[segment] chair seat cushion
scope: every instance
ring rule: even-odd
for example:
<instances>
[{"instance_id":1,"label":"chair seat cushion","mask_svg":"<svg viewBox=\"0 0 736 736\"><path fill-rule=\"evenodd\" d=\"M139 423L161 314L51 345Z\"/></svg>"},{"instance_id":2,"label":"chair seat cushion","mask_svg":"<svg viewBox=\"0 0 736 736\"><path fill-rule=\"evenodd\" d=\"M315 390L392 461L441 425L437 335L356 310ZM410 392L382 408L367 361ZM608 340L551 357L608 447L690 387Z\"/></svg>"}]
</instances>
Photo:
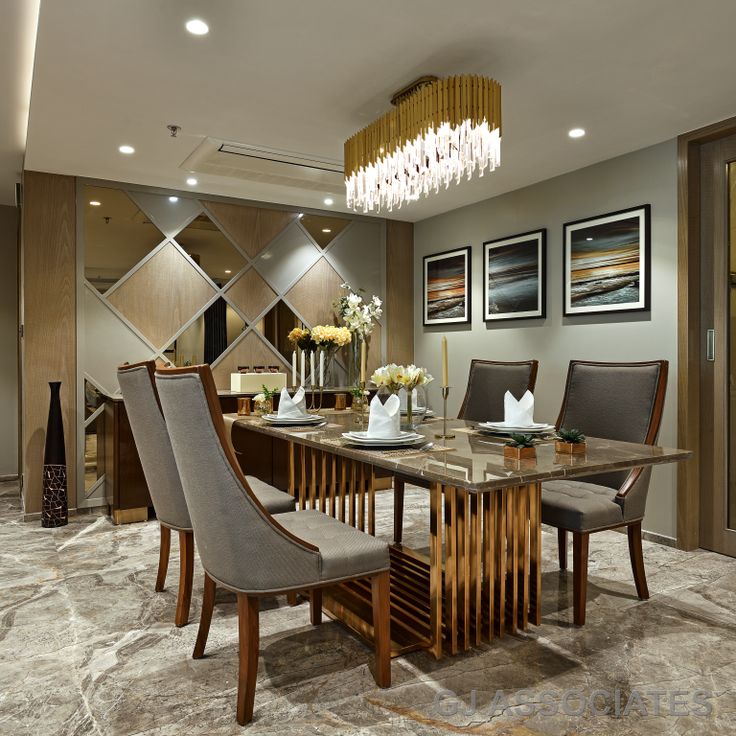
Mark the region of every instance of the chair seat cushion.
<instances>
[{"instance_id":1,"label":"chair seat cushion","mask_svg":"<svg viewBox=\"0 0 736 736\"><path fill-rule=\"evenodd\" d=\"M245 476L252 490L262 505L272 514L279 514L287 512L293 512L295 509L295 499L289 494L279 490L271 485L253 476Z\"/></svg>"},{"instance_id":2,"label":"chair seat cushion","mask_svg":"<svg viewBox=\"0 0 736 736\"><path fill-rule=\"evenodd\" d=\"M542 523L572 531L590 531L624 522L622 508L615 500L616 491L611 488L590 483L571 480L557 480L542 483Z\"/></svg>"},{"instance_id":3,"label":"chair seat cushion","mask_svg":"<svg viewBox=\"0 0 736 736\"><path fill-rule=\"evenodd\" d=\"M348 578L379 572L390 568L388 544L316 510L304 510L279 515L277 521L286 529L301 539L318 547L321 555L321 580Z\"/></svg>"}]
</instances>

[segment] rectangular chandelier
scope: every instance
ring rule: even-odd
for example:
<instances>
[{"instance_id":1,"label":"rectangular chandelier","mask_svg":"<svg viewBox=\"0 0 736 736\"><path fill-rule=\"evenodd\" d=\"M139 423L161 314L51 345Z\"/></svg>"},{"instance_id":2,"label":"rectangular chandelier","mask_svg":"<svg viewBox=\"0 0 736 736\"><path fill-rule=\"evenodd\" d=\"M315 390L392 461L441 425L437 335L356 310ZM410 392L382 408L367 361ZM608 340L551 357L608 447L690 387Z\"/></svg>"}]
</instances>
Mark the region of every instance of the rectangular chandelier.
<instances>
[{"instance_id":1,"label":"rectangular chandelier","mask_svg":"<svg viewBox=\"0 0 736 736\"><path fill-rule=\"evenodd\" d=\"M461 75L442 79L423 77L394 95L392 110L348 139L344 146L344 166L348 207L366 212L385 208L389 210L450 185L494 169L500 165L501 119L501 85L493 79L468 75Z\"/></svg>"}]
</instances>

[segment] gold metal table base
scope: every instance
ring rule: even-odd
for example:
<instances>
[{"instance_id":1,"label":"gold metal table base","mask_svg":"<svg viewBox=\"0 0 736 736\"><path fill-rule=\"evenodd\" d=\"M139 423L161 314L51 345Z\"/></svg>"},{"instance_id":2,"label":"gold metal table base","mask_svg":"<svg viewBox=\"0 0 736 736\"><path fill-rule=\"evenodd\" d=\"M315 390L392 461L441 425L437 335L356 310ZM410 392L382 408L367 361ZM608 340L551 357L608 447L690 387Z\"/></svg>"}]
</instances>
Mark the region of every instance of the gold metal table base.
<instances>
[{"instance_id":1,"label":"gold metal table base","mask_svg":"<svg viewBox=\"0 0 736 736\"><path fill-rule=\"evenodd\" d=\"M402 545L391 545L391 623L392 657L417 649L426 649L439 659L444 653L453 655L541 622L541 484L530 484L476 494L457 487L435 483L430 486L430 533L428 557ZM375 534L375 472L370 465L292 443L290 455L290 487L300 508L316 508L355 527ZM369 641L372 637L371 585L354 580L323 592L323 609Z\"/></svg>"}]
</instances>

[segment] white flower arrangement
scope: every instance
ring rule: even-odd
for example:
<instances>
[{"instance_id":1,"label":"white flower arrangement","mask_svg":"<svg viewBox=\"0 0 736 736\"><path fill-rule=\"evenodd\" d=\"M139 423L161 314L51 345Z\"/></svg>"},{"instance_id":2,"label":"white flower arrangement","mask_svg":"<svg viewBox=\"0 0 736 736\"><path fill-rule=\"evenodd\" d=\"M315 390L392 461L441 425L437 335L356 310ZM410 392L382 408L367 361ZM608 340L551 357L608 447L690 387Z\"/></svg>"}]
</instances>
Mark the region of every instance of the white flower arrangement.
<instances>
[{"instance_id":1,"label":"white flower arrangement","mask_svg":"<svg viewBox=\"0 0 736 736\"><path fill-rule=\"evenodd\" d=\"M254 403L262 403L266 401L266 396L262 393L258 393L260 394L255 395L253 399Z\"/></svg>"},{"instance_id":2,"label":"white flower arrangement","mask_svg":"<svg viewBox=\"0 0 736 736\"><path fill-rule=\"evenodd\" d=\"M354 292L351 286L347 283L343 283L340 287L349 293L338 298L333 305L336 310L350 332L358 335L365 339L372 331L377 321L382 315L382 300L374 294L367 303L359 294Z\"/></svg>"},{"instance_id":3,"label":"white flower arrangement","mask_svg":"<svg viewBox=\"0 0 736 736\"><path fill-rule=\"evenodd\" d=\"M379 387L384 387L393 392L397 392L402 388L410 391L419 386L425 385L435 379L425 369L412 364L407 366L399 365L392 363L377 369L370 378Z\"/></svg>"}]
</instances>

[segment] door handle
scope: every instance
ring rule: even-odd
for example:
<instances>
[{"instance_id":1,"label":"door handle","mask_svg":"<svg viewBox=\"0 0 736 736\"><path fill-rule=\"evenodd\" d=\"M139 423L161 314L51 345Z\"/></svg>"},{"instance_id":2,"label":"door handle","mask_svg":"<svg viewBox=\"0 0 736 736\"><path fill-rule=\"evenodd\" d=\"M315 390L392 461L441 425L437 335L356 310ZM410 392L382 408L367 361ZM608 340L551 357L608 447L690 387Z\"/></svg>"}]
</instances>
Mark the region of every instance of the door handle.
<instances>
[{"instance_id":1,"label":"door handle","mask_svg":"<svg viewBox=\"0 0 736 736\"><path fill-rule=\"evenodd\" d=\"M710 362L715 362L715 329L708 329L706 332L706 360Z\"/></svg>"}]
</instances>

